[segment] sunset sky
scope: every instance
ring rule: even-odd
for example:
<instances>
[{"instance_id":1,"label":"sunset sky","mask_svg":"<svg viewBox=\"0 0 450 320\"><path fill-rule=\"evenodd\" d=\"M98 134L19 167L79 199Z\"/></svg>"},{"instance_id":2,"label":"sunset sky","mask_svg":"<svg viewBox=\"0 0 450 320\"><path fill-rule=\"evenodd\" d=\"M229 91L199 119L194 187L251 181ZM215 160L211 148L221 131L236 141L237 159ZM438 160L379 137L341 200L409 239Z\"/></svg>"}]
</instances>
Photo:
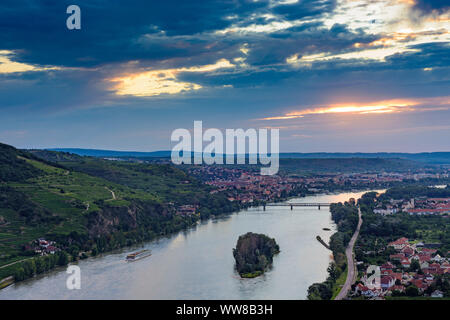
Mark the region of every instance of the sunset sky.
<instances>
[{"instance_id":1,"label":"sunset sky","mask_svg":"<svg viewBox=\"0 0 450 320\"><path fill-rule=\"evenodd\" d=\"M450 5L448 0L429 1L423 0L222 0L195 1L177 0L155 1L144 0L38 1L1 0L0 5L0 141L22 148L71 147L144 151L167 150L171 148L170 135L175 128L192 129L194 120L202 120L204 128L280 128L280 150L286 152L403 152L450 151ZM71 3L81 7L81 30L68 30L66 9Z\"/></svg>"}]
</instances>

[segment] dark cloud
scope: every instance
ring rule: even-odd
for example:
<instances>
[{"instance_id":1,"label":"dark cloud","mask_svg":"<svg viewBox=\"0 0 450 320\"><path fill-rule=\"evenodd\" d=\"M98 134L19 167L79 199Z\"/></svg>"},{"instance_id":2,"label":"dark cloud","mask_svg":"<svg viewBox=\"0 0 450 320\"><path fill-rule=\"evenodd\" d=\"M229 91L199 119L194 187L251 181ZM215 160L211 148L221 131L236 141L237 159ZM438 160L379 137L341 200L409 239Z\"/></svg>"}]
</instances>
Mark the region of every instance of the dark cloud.
<instances>
[{"instance_id":1,"label":"dark cloud","mask_svg":"<svg viewBox=\"0 0 450 320\"><path fill-rule=\"evenodd\" d=\"M295 20L307 17L317 16L325 13L330 12L336 7L336 0L299 0L298 2L289 4L284 4L276 6L273 10L274 13L281 15L285 18L289 20Z\"/></svg>"},{"instance_id":2,"label":"dark cloud","mask_svg":"<svg viewBox=\"0 0 450 320\"><path fill-rule=\"evenodd\" d=\"M450 9L450 2L447 0L416 0L413 8L414 8L420 11L425 14L428 14L433 12L434 11L439 12L437 13L442 13Z\"/></svg>"},{"instance_id":3,"label":"dark cloud","mask_svg":"<svg viewBox=\"0 0 450 320\"><path fill-rule=\"evenodd\" d=\"M409 48L419 50L415 51L395 54L386 58L388 66L392 69L410 69L423 68L446 67L450 66L450 44L442 42L440 43L426 43L412 46Z\"/></svg>"},{"instance_id":4,"label":"dark cloud","mask_svg":"<svg viewBox=\"0 0 450 320\"><path fill-rule=\"evenodd\" d=\"M367 35L360 31L356 32L350 31L345 25L339 24L335 24L329 29L325 27L320 23L311 23L294 27L274 33L263 39L249 43L250 52L246 62L254 66L267 66L285 63L286 59L294 54L302 55L326 52L333 54L342 52L344 50L351 49L356 42L363 43L369 43L379 38L379 36Z\"/></svg>"},{"instance_id":5,"label":"dark cloud","mask_svg":"<svg viewBox=\"0 0 450 320\"><path fill-rule=\"evenodd\" d=\"M201 33L210 32L228 27L237 20L241 20L258 10L267 8L269 1L235 0L225 0L192 1L176 0L154 1L138 0L130 1L120 0L116 1L96 0L87 1L81 0L75 2L81 7L82 29L75 31L66 29L66 7L74 2L67 0L48 0L44 1L32 0L25 2L6 0L0 3L0 49L18 50L20 61L44 65L77 66L95 66L112 62L142 59L157 61L174 57L190 56L203 52L210 51L210 41L192 40L188 42L180 38L170 38L174 36L190 36ZM155 35L151 40L141 41L144 35Z\"/></svg>"}]
</instances>

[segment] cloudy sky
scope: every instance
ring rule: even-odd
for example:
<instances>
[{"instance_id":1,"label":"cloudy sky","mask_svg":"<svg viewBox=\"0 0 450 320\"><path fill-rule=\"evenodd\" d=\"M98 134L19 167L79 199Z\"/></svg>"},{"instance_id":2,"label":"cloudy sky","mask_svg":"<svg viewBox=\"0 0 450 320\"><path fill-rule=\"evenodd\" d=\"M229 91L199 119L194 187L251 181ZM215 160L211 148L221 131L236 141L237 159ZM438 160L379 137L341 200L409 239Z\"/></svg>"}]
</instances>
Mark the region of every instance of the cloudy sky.
<instances>
[{"instance_id":1,"label":"cloudy sky","mask_svg":"<svg viewBox=\"0 0 450 320\"><path fill-rule=\"evenodd\" d=\"M167 0L89 0L1 0L0 5L0 141L22 148L73 147L145 151L171 149L170 134L176 128L192 129L194 120L202 120L204 128L280 128L280 151L299 152L333 151L352 152L398 151L403 152L450 151L450 6L447 0L212 0L205 1ZM81 9L81 30L67 30L66 7L76 3Z\"/></svg>"}]
</instances>

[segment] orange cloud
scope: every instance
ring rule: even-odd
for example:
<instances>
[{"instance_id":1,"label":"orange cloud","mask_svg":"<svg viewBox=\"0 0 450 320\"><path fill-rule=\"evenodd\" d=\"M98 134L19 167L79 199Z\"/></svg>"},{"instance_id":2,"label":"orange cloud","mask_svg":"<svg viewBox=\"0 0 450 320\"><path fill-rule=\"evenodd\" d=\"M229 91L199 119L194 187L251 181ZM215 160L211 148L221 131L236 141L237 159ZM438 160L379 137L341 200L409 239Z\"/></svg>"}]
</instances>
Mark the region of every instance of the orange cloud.
<instances>
[{"instance_id":1,"label":"orange cloud","mask_svg":"<svg viewBox=\"0 0 450 320\"><path fill-rule=\"evenodd\" d=\"M186 72L199 73L212 72L221 69L234 67L234 65L225 59L221 59L214 64L184 68L179 68L159 70L154 70L134 73L127 75L109 79L110 82L116 83L113 89L117 95L130 95L142 97L156 96L163 94L177 94L183 92L202 89L201 85L194 83L180 81L177 77L179 73Z\"/></svg>"},{"instance_id":2,"label":"orange cloud","mask_svg":"<svg viewBox=\"0 0 450 320\"><path fill-rule=\"evenodd\" d=\"M348 113L351 114L369 114L390 113L410 111L414 111L415 107L428 105L437 106L445 106L443 109L442 107L436 108L428 108L425 110L439 110L448 109L450 106L450 101L449 97L439 97L435 98L430 98L411 100L413 99L400 99L381 101L368 104L354 103L350 103L336 104L325 107L320 107L301 110L288 112L283 115L263 118L259 120L282 120L300 118L304 117L307 115L332 114Z\"/></svg>"}]
</instances>

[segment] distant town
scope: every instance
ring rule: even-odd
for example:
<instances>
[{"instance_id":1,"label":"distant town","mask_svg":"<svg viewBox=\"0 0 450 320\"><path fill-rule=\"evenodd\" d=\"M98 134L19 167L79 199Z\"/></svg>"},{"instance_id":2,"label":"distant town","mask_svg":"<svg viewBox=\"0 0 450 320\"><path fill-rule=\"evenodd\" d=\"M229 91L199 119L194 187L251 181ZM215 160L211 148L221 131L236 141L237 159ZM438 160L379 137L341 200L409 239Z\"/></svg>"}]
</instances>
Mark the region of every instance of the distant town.
<instances>
[{"instance_id":1,"label":"distant town","mask_svg":"<svg viewBox=\"0 0 450 320\"><path fill-rule=\"evenodd\" d=\"M431 180L449 179L450 169L444 169L437 171L425 172L421 171L415 172L349 173L319 174L310 175L282 174L271 176L260 175L259 171L245 167L211 166L191 166L188 170L190 174L199 178L214 189L211 193L225 192L229 200L247 204L277 201L293 196L348 190L361 190L379 187L383 188L397 185L403 182L415 182ZM394 206L385 207L386 213L395 211Z\"/></svg>"}]
</instances>

